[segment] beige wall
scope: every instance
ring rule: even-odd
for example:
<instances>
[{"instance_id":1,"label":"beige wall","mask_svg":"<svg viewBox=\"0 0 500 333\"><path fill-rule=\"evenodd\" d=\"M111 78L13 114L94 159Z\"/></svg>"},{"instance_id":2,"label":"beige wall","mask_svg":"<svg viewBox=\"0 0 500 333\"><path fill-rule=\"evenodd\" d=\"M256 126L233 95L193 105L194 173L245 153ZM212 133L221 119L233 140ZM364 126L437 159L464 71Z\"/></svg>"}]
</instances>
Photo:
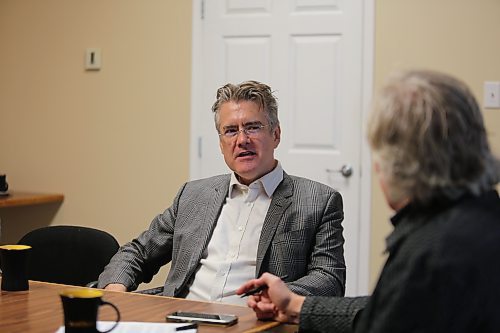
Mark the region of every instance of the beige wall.
<instances>
[{"instance_id":1,"label":"beige wall","mask_svg":"<svg viewBox=\"0 0 500 333\"><path fill-rule=\"evenodd\" d=\"M393 70L409 68L426 68L444 71L459 77L469 85L482 106L483 81L500 81L500 0L479 0L475 1L465 0L378 0L376 4L375 59L375 88L379 87L387 75ZM376 183L374 176L372 211L372 235L371 258L372 286L375 282L384 260L382 253L385 248L385 237L392 230L387 220L390 215ZM500 155L500 109L485 109L483 112L492 147L498 157Z\"/></svg>"},{"instance_id":2,"label":"beige wall","mask_svg":"<svg viewBox=\"0 0 500 333\"><path fill-rule=\"evenodd\" d=\"M191 41L191 1L161 0L136 1L130 0L93 0L77 1L55 0L1 0L0 8L0 172L6 173L11 190L19 190L63 193L66 197L62 205L1 209L3 243L16 241L30 228L51 224L71 224L95 227L110 231L122 244L145 229L154 216L170 204L178 188L189 176L189 144ZM84 52L89 46L102 48L103 66L100 72L84 72Z\"/></svg>"},{"instance_id":3,"label":"beige wall","mask_svg":"<svg viewBox=\"0 0 500 333\"><path fill-rule=\"evenodd\" d=\"M86 1L45 0L1 0L0 8L0 172L6 173L12 190L59 192L66 194L62 205L48 205L20 208L0 209L2 221L2 243L15 241L30 228L51 224L75 224L101 228L113 233L122 244L145 228L153 216L169 205L180 184L188 179L191 48L191 1L153 0L143 2L128 0ZM418 0L378 0L376 6L375 88L379 87L384 77L393 69L415 67L439 69L456 75L468 82L477 96L482 96L482 83L486 80L500 80L500 47L496 41L500 40L500 2L496 0ZM384 239L390 229L387 219L390 214L374 180L371 267L373 284L383 262ZM83 68L84 49L88 47L101 47L103 54L103 69L99 72L85 72ZM500 110L485 110L485 117L495 152L500 153ZM151 285L160 283L165 276L160 276Z\"/></svg>"}]
</instances>

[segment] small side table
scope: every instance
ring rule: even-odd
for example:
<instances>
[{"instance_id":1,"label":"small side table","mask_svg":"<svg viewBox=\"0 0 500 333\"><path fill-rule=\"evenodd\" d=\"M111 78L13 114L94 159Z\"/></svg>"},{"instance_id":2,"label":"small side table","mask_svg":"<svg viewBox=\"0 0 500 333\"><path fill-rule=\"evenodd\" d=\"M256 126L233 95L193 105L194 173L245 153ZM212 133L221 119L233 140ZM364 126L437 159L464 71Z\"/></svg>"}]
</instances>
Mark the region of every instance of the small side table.
<instances>
[{"instance_id":1,"label":"small side table","mask_svg":"<svg viewBox=\"0 0 500 333\"><path fill-rule=\"evenodd\" d=\"M9 195L5 196L0 196L0 208L8 207L25 206L40 204L61 202L65 199L63 194L50 194L40 193L22 192L18 192L12 191Z\"/></svg>"}]
</instances>

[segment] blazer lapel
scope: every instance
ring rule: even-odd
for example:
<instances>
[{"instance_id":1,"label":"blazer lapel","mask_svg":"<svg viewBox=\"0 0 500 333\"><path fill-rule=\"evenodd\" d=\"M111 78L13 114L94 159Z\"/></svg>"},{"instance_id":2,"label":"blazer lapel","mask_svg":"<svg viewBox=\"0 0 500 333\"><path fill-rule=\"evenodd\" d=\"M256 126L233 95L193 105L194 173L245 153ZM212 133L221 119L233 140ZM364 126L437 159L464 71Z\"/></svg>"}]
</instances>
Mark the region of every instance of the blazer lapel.
<instances>
[{"instance_id":1,"label":"blazer lapel","mask_svg":"<svg viewBox=\"0 0 500 333\"><path fill-rule=\"evenodd\" d=\"M278 186L273 194L270 206L265 218L260 237L257 254L256 265L256 277L260 276L263 272L261 272L263 260L273 238L280 220L285 212L292 202L293 186L291 178L284 172L284 178L280 185Z\"/></svg>"},{"instance_id":2,"label":"blazer lapel","mask_svg":"<svg viewBox=\"0 0 500 333\"><path fill-rule=\"evenodd\" d=\"M189 263L189 272L187 276L190 276L197 268L202 257L204 251L207 247L219 216L228 192L230 178L228 177L222 181L215 184L213 189L207 191L207 197L205 202L200 202L196 204L207 205L206 216L200 217L203 221L196 242L193 243L193 254L191 255L191 259Z\"/></svg>"}]
</instances>

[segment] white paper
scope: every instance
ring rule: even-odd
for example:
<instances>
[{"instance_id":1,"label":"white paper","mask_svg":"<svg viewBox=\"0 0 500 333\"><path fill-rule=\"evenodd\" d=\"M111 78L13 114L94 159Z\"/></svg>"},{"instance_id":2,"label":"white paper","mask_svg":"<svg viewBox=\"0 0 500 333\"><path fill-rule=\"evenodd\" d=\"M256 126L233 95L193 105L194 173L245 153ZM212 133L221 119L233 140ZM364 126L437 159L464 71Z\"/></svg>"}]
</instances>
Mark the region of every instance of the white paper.
<instances>
[{"instance_id":1,"label":"white paper","mask_svg":"<svg viewBox=\"0 0 500 333\"><path fill-rule=\"evenodd\" d=\"M163 323L141 322L119 322L118 326L110 332L115 333L174 333L176 332L175 328L177 327L189 325L189 323ZM105 331L112 327L115 322L107 321L97 321L97 327L99 331ZM195 329L190 329L188 330L184 330L179 332L186 333L195 333L198 331ZM54 333L64 333L64 326L62 326Z\"/></svg>"}]
</instances>

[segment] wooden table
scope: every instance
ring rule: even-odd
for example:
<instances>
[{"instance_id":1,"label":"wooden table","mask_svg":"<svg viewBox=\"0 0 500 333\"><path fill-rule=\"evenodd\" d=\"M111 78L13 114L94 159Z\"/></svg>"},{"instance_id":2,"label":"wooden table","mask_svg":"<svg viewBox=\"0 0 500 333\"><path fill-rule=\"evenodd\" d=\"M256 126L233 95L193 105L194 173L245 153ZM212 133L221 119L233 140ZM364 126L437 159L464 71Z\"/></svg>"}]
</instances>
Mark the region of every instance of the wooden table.
<instances>
[{"instance_id":1,"label":"wooden table","mask_svg":"<svg viewBox=\"0 0 500 333\"><path fill-rule=\"evenodd\" d=\"M120 309L122 321L159 322L165 322L165 314L178 310L214 313L225 313L237 315L240 319L236 325L228 327L199 326L198 333L223 332L258 332L279 326L278 322L266 322L257 320L253 311L247 307L217 303L201 302L175 298L120 292L104 291L104 299L113 303ZM25 292L0 292L0 332L19 333L37 332L44 333L54 333L63 323L63 315L59 292L69 286L42 282L30 281L30 290ZM114 320L116 315L113 310L105 306L100 308L99 320ZM293 332L297 329L294 327L290 330L278 330L275 332Z\"/></svg>"},{"instance_id":2,"label":"wooden table","mask_svg":"<svg viewBox=\"0 0 500 333\"><path fill-rule=\"evenodd\" d=\"M8 195L4 196L0 196L0 208L5 207L25 206L38 204L51 203L62 202L65 196L61 194L47 194L41 193L19 192L12 192Z\"/></svg>"}]
</instances>

